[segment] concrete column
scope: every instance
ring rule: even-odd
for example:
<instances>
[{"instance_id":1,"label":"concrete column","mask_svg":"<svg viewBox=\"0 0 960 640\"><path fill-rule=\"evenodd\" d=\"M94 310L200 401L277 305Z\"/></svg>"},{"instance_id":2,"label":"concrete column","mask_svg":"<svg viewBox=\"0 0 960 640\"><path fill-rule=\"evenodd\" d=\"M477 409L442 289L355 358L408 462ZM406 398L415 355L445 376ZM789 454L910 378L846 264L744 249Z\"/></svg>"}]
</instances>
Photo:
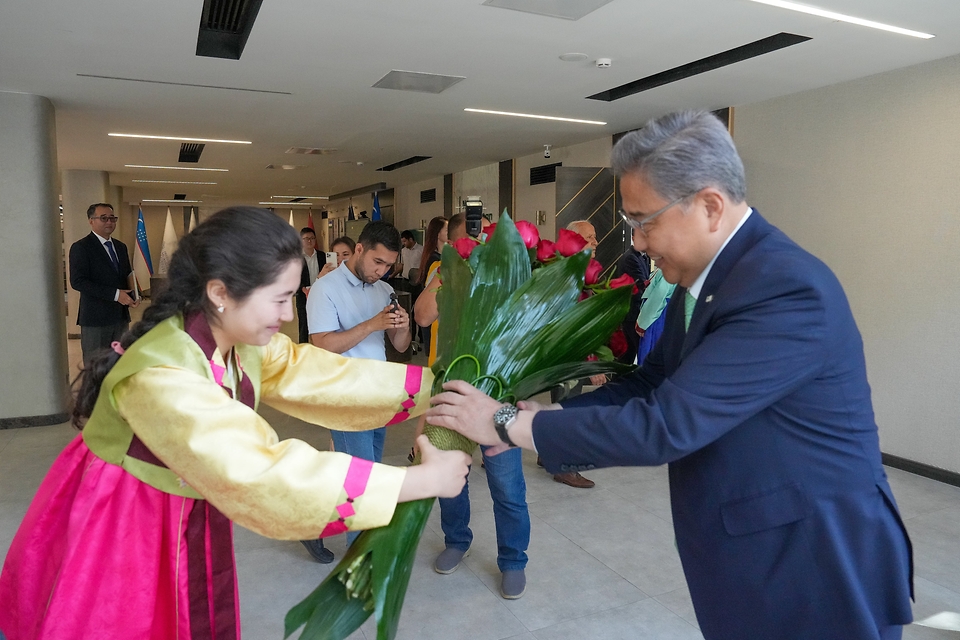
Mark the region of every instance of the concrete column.
<instances>
[{"instance_id":1,"label":"concrete column","mask_svg":"<svg viewBox=\"0 0 960 640\"><path fill-rule=\"evenodd\" d=\"M61 173L61 187L63 210L63 255L68 256L71 245L91 232L91 228L87 220L86 211L90 204L108 202L109 181L107 172L92 170L68 170ZM69 337L79 339L80 332L76 322L79 304L79 293L67 284L67 297ZM69 264L67 264L67 280L69 284Z\"/></svg>"},{"instance_id":2,"label":"concrete column","mask_svg":"<svg viewBox=\"0 0 960 640\"><path fill-rule=\"evenodd\" d=\"M68 419L68 371L65 329L63 256L57 192L57 167L54 107L46 97L0 91L0 190L5 204L0 209L0 311L0 429L62 423Z\"/></svg>"}]
</instances>

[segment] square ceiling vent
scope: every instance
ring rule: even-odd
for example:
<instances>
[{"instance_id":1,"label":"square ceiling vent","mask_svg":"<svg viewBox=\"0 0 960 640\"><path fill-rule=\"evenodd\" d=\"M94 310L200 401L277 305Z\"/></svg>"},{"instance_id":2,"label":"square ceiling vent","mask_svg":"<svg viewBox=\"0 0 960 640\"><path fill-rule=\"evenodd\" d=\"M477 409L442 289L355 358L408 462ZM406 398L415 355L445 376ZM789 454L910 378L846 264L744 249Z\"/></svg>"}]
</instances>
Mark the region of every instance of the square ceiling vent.
<instances>
[{"instance_id":1,"label":"square ceiling vent","mask_svg":"<svg viewBox=\"0 0 960 640\"><path fill-rule=\"evenodd\" d=\"M428 73L397 70L392 70L372 86L376 88L381 88L438 94L466 78L461 76L451 76Z\"/></svg>"},{"instance_id":2,"label":"square ceiling vent","mask_svg":"<svg viewBox=\"0 0 960 640\"><path fill-rule=\"evenodd\" d=\"M578 20L612 1L610 0L486 0L482 5L508 9L570 20Z\"/></svg>"}]
</instances>

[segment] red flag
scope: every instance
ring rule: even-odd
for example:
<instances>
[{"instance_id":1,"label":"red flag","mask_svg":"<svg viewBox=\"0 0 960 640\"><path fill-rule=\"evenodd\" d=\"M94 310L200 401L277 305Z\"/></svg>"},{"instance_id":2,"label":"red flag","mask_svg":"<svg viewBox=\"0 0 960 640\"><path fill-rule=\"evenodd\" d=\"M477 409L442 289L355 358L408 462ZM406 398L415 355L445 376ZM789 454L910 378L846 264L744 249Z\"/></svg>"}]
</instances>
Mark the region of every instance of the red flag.
<instances>
[{"instance_id":1,"label":"red flag","mask_svg":"<svg viewBox=\"0 0 960 640\"><path fill-rule=\"evenodd\" d=\"M308 218L307 227L315 231L315 229L312 216L312 210L311 208L308 212Z\"/></svg>"}]
</instances>

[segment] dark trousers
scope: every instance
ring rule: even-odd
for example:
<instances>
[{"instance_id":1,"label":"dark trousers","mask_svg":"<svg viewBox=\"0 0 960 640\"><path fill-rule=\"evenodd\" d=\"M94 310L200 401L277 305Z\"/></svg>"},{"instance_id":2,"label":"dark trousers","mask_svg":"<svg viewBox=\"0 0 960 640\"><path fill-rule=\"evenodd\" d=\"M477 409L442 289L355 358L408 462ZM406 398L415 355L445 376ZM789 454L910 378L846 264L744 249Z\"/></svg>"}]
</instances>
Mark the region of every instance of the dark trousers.
<instances>
[{"instance_id":1,"label":"dark trousers","mask_svg":"<svg viewBox=\"0 0 960 640\"><path fill-rule=\"evenodd\" d=\"M309 333L307 320L306 301L305 296L302 303L299 296L296 299L296 306L298 319L299 337L299 343L309 343Z\"/></svg>"},{"instance_id":2,"label":"dark trousers","mask_svg":"<svg viewBox=\"0 0 960 640\"><path fill-rule=\"evenodd\" d=\"M82 358L84 362L97 351L103 348L109 348L113 341L119 341L124 332L129 328L129 322L124 322L116 325L102 326L80 326Z\"/></svg>"}]
</instances>

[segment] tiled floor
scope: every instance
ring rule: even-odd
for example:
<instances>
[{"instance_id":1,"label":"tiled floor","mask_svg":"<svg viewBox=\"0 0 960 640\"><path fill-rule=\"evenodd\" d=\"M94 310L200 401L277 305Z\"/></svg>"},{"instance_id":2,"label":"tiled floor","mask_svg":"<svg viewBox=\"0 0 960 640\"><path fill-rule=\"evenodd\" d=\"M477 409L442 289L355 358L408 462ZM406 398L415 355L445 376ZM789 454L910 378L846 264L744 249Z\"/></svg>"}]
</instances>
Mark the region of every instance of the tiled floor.
<instances>
[{"instance_id":1,"label":"tiled floor","mask_svg":"<svg viewBox=\"0 0 960 640\"><path fill-rule=\"evenodd\" d=\"M607 469L586 474L598 484L594 490L578 490L556 483L535 464L535 456L525 454L524 463L532 525L527 594L517 601L504 601L498 594L499 578L491 502L482 469L475 463L470 479L474 537L473 551L459 571L445 577L432 571L432 561L444 546L436 507L421 542L397 639L491 639L539 640L646 638L657 640L701 638L672 539L665 468ZM915 617L921 619L943 610L960 611L960 489L889 468L889 476L913 540L916 569ZM281 640L285 611L316 587L333 566L313 563L300 544L266 539L237 527L236 540L244 640ZM53 459L76 432L67 425L0 431L0 559L7 548L35 490ZM265 408L262 412L282 437L298 437L324 449L329 441L327 432ZM404 465L413 426L409 423L388 430L385 462ZM910 626L903 635L910 640L960 637L956 634ZM345 551L342 535L327 543L339 559ZM375 638L375 627L370 620L353 638Z\"/></svg>"}]
</instances>

